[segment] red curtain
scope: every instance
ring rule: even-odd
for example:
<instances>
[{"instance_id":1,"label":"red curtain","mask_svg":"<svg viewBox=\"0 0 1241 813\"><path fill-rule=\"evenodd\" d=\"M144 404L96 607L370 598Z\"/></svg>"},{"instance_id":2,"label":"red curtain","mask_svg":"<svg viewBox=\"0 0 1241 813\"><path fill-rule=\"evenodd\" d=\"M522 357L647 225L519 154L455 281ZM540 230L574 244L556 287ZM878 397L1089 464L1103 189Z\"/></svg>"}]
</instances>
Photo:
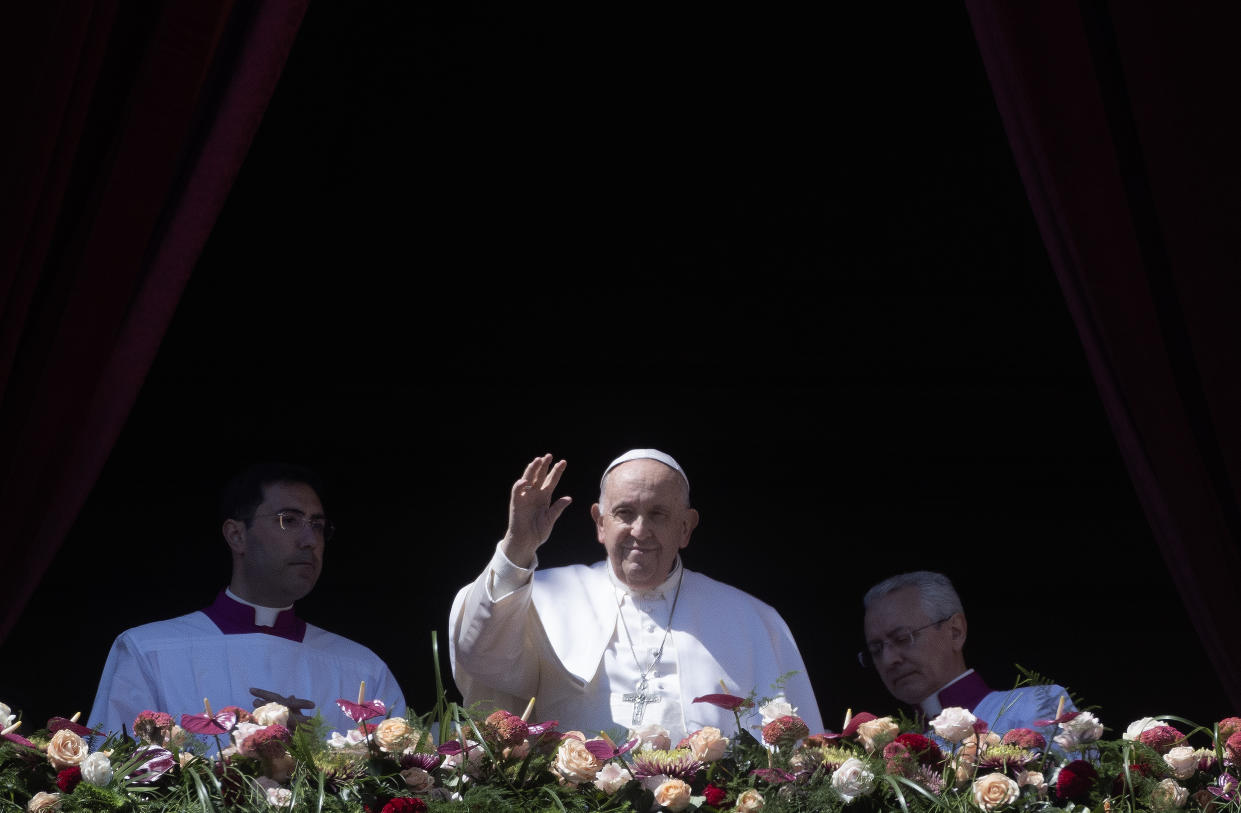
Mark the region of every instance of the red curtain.
<instances>
[{"instance_id":1,"label":"red curtain","mask_svg":"<svg viewBox=\"0 0 1241 813\"><path fill-rule=\"evenodd\" d=\"M187 280L240 167L292 46L308 0L272 0L251 4L222 0L189 3L44 1L11 4L0 15L6 115L0 219L0 565L7 587L0 596L0 642L12 628L88 495L135 400ZM131 555L118 528L116 555Z\"/></svg>"},{"instance_id":2,"label":"red curtain","mask_svg":"<svg viewBox=\"0 0 1241 813\"><path fill-rule=\"evenodd\" d=\"M1241 709L1241 652L1234 637L1241 626L1241 508L1241 228L1236 79L1241 73L1234 33L1241 28L1241 6L1235 3L1011 2L1004 0L966 0L971 21L1012 149L1051 260L1074 318L1108 418L1169 570L1235 710ZM1144 657L1175 657L1176 639L1143 612L1142 595L1090 595L1088 573L1075 573L1071 551L1061 551L1061 559L1039 583L1062 583L1065 597L1076 593L1105 646L1109 624L1150 624L1152 653L1122 653L1132 667ZM1118 550L1116 567L1133 570Z\"/></svg>"}]
</instances>

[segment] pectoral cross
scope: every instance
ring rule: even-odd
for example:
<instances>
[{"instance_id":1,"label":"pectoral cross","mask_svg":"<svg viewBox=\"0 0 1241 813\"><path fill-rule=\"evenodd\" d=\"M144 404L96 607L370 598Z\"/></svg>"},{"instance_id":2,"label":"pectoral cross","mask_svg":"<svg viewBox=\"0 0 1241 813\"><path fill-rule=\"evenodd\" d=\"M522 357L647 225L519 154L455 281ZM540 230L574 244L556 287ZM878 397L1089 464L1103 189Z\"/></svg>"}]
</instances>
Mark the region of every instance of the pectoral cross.
<instances>
[{"instance_id":1,"label":"pectoral cross","mask_svg":"<svg viewBox=\"0 0 1241 813\"><path fill-rule=\"evenodd\" d=\"M634 726L641 724L644 714L645 708L648 704L660 702L662 698L657 695L650 695L646 693L648 686L648 677L643 673L635 687L635 691L622 696L622 701L634 703L634 708L631 722Z\"/></svg>"}]
</instances>

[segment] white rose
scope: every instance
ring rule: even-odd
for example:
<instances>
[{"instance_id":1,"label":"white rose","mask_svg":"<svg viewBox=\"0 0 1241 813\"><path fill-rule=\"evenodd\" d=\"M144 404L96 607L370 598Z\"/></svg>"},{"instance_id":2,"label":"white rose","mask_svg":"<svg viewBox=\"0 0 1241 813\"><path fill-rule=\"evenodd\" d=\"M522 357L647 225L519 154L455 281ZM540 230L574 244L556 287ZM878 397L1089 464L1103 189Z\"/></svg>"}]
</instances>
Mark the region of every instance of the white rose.
<instances>
[{"instance_id":1,"label":"white rose","mask_svg":"<svg viewBox=\"0 0 1241 813\"><path fill-rule=\"evenodd\" d=\"M689 806L692 794L691 787L681 779L669 778L654 790L654 800L657 805L666 808L673 813L679 813Z\"/></svg>"},{"instance_id":2,"label":"white rose","mask_svg":"<svg viewBox=\"0 0 1241 813\"><path fill-rule=\"evenodd\" d=\"M1087 743L1096 741L1102 737L1104 728L1101 722L1091 712L1082 712L1072 719L1059 725L1061 730L1069 734L1079 743Z\"/></svg>"},{"instance_id":3,"label":"white rose","mask_svg":"<svg viewBox=\"0 0 1241 813\"><path fill-rule=\"evenodd\" d=\"M833 787L847 805L857 798L867 794L873 789L875 777L862 761L854 757L850 757L833 773L831 781Z\"/></svg>"},{"instance_id":4,"label":"white rose","mask_svg":"<svg viewBox=\"0 0 1241 813\"><path fill-rule=\"evenodd\" d=\"M7 704L0 702L0 729L8 728L15 721L15 715L11 713L11 709Z\"/></svg>"},{"instance_id":5,"label":"white rose","mask_svg":"<svg viewBox=\"0 0 1241 813\"><path fill-rule=\"evenodd\" d=\"M975 779L973 786L973 798L976 805L984 811L991 811L1009 804L1016 800L1019 793L1019 787L1017 783L1002 773L992 773Z\"/></svg>"},{"instance_id":6,"label":"white rose","mask_svg":"<svg viewBox=\"0 0 1241 813\"><path fill-rule=\"evenodd\" d=\"M594 785L606 794L613 794L620 790L630 779L628 772L618 764L610 761L595 775Z\"/></svg>"},{"instance_id":7,"label":"white rose","mask_svg":"<svg viewBox=\"0 0 1241 813\"><path fill-rule=\"evenodd\" d=\"M797 709L790 704L785 697L779 696L759 708L762 718L762 725L766 725L782 716L797 716Z\"/></svg>"},{"instance_id":8,"label":"white rose","mask_svg":"<svg viewBox=\"0 0 1241 813\"><path fill-rule=\"evenodd\" d=\"M270 804L274 806L285 807L290 806L292 801L292 791L283 787L278 783L266 777L259 777L256 781L259 786L263 789Z\"/></svg>"},{"instance_id":9,"label":"white rose","mask_svg":"<svg viewBox=\"0 0 1241 813\"><path fill-rule=\"evenodd\" d=\"M638 738L639 740L636 750L667 750L671 749L670 731L656 723L650 723L630 730L627 739Z\"/></svg>"},{"instance_id":10,"label":"white rose","mask_svg":"<svg viewBox=\"0 0 1241 813\"><path fill-rule=\"evenodd\" d=\"M284 705L274 702L270 702L254 709L253 714L254 721L261 727L272 725L288 726L289 709Z\"/></svg>"},{"instance_id":11,"label":"white rose","mask_svg":"<svg viewBox=\"0 0 1241 813\"><path fill-rule=\"evenodd\" d=\"M765 805L765 800L761 794L755 789L748 789L740 794L737 799L734 809L738 813L756 813L762 809Z\"/></svg>"},{"instance_id":12,"label":"white rose","mask_svg":"<svg viewBox=\"0 0 1241 813\"><path fill-rule=\"evenodd\" d=\"M1171 748L1162 758L1172 770L1175 779L1184 780L1191 778L1197 771L1199 760L1197 752L1193 748L1186 746L1179 746Z\"/></svg>"},{"instance_id":13,"label":"white rose","mask_svg":"<svg viewBox=\"0 0 1241 813\"><path fill-rule=\"evenodd\" d=\"M1151 791L1151 799L1152 807L1156 810L1166 810L1183 808L1187 802L1189 794L1187 789L1179 785L1172 778L1165 778Z\"/></svg>"},{"instance_id":14,"label":"white rose","mask_svg":"<svg viewBox=\"0 0 1241 813\"><path fill-rule=\"evenodd\" d=\"M100 787L106 786L112 781L114 774L108 755L102 752L95 752L88 755L80 765L82 779L92 785Z\"/></svg>"},{"instance_id":15,"label":"white rose","mask_svg":"<svg viewBox=\"0 0 1241 813\"><path fill-rule=\"evenodd\" d=\"M1150 717L1145 717L1130 723L1122 737L1122 739L1130 741L1136 741L1142 732L1161 725L1160 721Z\"/></svg>"},{"instance_id":16,"label":"white rose","mask_svg":"<svg viewBox=\"0 0 1241 813\"><path fill-rule=\"evenodd\" d=\"M973 727L976 721L976 717L966 709L959 707L949 707L942 710L936 718L930 721L930 725L937 736L950 743L958 744L974 733Z\"/></svg>"},{"instance_id":17,"label":"white rose","mask_svg":"<svg viewBox=\"0 0 1241 813\"><path fill-rule=\"evenodd\" d=\"M888 716L867 721L859 725L857 731L858 736L864 748L869 752L879 750L894 740L899 733L899 726Z\"/></svg>"}]
</instances>

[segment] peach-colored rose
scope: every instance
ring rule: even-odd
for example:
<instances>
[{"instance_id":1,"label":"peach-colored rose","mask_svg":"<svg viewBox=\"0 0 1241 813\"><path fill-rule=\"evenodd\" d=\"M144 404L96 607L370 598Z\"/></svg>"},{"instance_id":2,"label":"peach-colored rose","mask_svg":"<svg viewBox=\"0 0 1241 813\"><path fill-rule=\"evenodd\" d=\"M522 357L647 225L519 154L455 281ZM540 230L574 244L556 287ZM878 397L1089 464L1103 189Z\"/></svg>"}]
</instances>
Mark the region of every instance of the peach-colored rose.
<instances>
[{"instance_id":1,"label":"peach-colored rose","mask_svg":"<svg viewBox=\"0 0 1241 813\"><path fill-rule=\"evenodd\" d=\"M417 732L409 726L405 718L401 717L395 717L386 719L379 723L374 732L375 741L381 751L389 753L396 753L417 744Z\"/></svg>"},{"instance_id":2,"label":"peach-colored rose","mask_svg":"<svg viewBox=\"0 0 1241 813\"><path fill-rule=\"evenodd\" d=\"M1040 799L1046 798L1048 786L1044 776L1041 772L1035 771L1021 771L1016 778L1017 783L1019 787L1031 786L1035 789Z\"/></svg>"},{"instance_id":3,"label":"peach-colored rose","mask_svg":"<svg viewBox=\"0 0 1241 813\"><path fill-rule=\"evenodd\" d=\"M583 741L567 736L561 743L558 749L553 770L561 777L562 783L575 785L593 781L601 766L597 759L586 749Z\"/></svg>"},{"instance_id":4,"label":"peach-colored rose","mask_svg":"<svg viewBox=\"0 0 1241 813\"><path fill-rule=\"evenodd\" d=\"M857 734L864 748L869 752L873 752L882 748L894 740L899 733L899 726L888 716L864 722L858 726Z\"/></svg>"},{"instance_id":5,"label":"peach-colored rose","mask_svg":"<svg viewBox=\"0 0 1241 813\"><path fill-rule=\"evenodd\" d=\"M1172 778L1164 778L1151 792L1151 803L1153 808L1158 811L1183 808L1187 803L1189 796L1188 790L1177 784Z\"/></svg>"},{"instance_id":6,"label":"peach-colored rose","mask_svg":"<svg viewBox=\"0 0 1241 813\"><path fill-rule=\"evenodd\" d=\"M739 795L736 801L734 809L737 813L756 813L762 809L765 804L765 800L757 790L749 789Z\"/></svg>"},{"instance_id":7,"label":"peach-colored rose","mask_svg":"<svg viewBox=\"0 0 1241 813\"><path fill-rule=\"evenodd\" d=\"M712 762L720 760L724 754L729 742L727 738L722 737L720 729L709 726L696 731L688 737L685 746L689 747L695 758L704 762Z\"/></svg>"},{"instance_id":8,"label":"peach-colored rose","mask_svg":"<svg viewBox=\"0 0 1241 813\"><path fill-rule=\"evenodd\" d=\"M289 708L273 701L253 709L253 721L260 726L279 725L288 727Z\"/></svg>"},{"instance_id":9,"label":"peach-colored rose","mask_svg":"<svg viewBox=\"0 0 1241 813\"><path fill-rule=\"evenodd\" d=\"M691 787L681 779L669 778L658 786L654 792L655 803L666 808L674 813L678 813L688 807L692 793Z\"/></svg>"},{"instance_id":10,"label":"peach-colored rose","mask_svg":"<svg viewBox=\"0 0 1241 813\"><path fill-rule=\"evenodd\" d=\"M410 789L416 792L421 792L430 789L434 783L433 777L425 770L416 766L412 766L401 771L400 773L406 784Z\"/></svg>"},{"instance_id":11,"label":"peach-colored rose","mask_svg":"<svg viewBox=\"0 0 1241 813\"><path fill-rule=\"evenodd\" d=\"M28 813L38 813L55 810L59 808L60 800L60 793L48 793L40 791L32 797L27 806Z\"/></svg>"},{"instance_id":12,"label":"peach-colored rose","mask_svg":"<svg viewBox=\"0 0 1241 813\"><path fill-rule=\"evenodd\" d=\"M1019 787L1017 783L1002 773L990 773L975 780L973 786L973 797L976 805L984 811L991 811L1009 804L1017 799L1019 792Z\"/></svg>"},{"instance_id":13,"label":"peach-colored rose","mask_svg":"<svg viewBox=\"0 0 1241 813\"><path fill-rule=\"evenodd\" d=\"M86 758L89 749L85 741L78 735L67 729L62 729L54 734L47 747L47 752L49 760L58 771L68 767L78 765Z\"/></svg>"}]
</instances>

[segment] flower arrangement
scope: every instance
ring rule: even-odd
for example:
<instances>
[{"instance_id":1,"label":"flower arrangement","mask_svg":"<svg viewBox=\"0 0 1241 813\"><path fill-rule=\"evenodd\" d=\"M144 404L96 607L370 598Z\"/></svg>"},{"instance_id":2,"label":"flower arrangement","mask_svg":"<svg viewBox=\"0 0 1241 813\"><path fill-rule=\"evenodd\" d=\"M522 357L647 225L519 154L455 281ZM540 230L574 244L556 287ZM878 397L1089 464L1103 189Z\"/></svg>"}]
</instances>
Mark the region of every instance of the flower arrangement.
<instances>
[{"instance_id":1,"label":"flower arrangement","mask_svg":"<svg viewBox=\"0 0 1241 813\"><path fill-rule=\"evenodd\" d=\"M1241 811L1241 717L1228 717L1205 727L1170 715L1134 721L1119 738L1105 738L1106 727L1092 711L1073 711L998 735L966 709L947 708L922 731L906 718L847 713L841 732L811 732L784 697L760 700L719 693L696 699L734 711L736 732L704 727L674 744L658 726L643 726L622 738L561 728L557 721L532 722L533 701L521 715L504 709L485 714L440 700L426 716L391 717L380 699L365 700L364 685L356 701L341 698L337 706L353 725L330 733L321 716L290 731L287 708L272 703L249 712L235 706L174 717L161 709L141 712L128 732L98 733L72 719L55 718L28 740L15 733L21 722L9 722L0 735L0 811L265 811L348 813L403 813L419 811L553 811L738 813L916 811L1064 811L1068 813L1164 813L1168 811ZM742 715L762 714L761 742L742 723ZM0 721L13 721L9 708L0 703Z\"/></svg>"}]
</instances>

